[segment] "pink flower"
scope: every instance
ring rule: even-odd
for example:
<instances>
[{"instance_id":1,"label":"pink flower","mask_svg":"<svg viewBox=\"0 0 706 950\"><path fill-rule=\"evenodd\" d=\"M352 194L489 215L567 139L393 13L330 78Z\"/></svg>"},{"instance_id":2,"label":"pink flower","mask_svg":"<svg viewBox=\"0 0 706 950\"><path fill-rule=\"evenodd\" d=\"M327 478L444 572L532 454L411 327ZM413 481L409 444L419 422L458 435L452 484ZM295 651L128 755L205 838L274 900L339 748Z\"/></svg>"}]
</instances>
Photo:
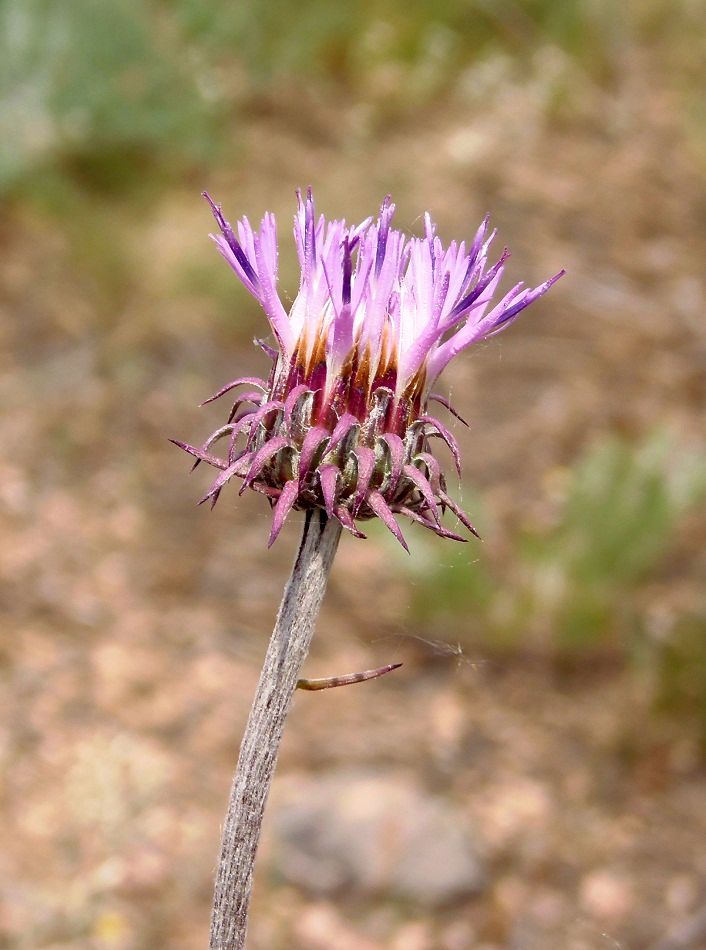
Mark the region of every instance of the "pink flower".
<instances>
[{"instance_id":1,"label":"pink flower","mask_svg":"<svg viewBox=\"0 0 706 950\"><path fill-rule=\"evenodd\" d=\"M310 189L305 199L298 193L298 210L294 220L294 235L301 267L300 289L288 313L277 291L278 248L275 216L266 213L257 232L242 217L236 233L207 194L222 234L212 236L223 256L264 310L278 344L276 349L260 344L274 362L268 380L247 376L228 383L207 402L243 386L226 422L200 448L176 442L198 460L222 469L204 499L215 503L223 487L235 476L242 478L241 494L248 486L268 496L274 511L269 543L274 541L291 509L322 508L356 536L364 537L356 522L378 516L407 549L394 514L402 514L447 538L466 540L442 526L441 517L447 506L470 532L476 533L468 518L446 492L445 478L431 448L431 438L445 441L460 473L460 458L456 440L446 426L428 412L428 402L435 401L457 416L445 398L430 391L444 368L463 349L508 327L524 308L546 292L564 271L532 290L519 283L494 305L492 301L509 255L507 249L494 265L487 267L488 250L495 233L488 234L488 218L483 221L469 247L452 242L445 250L427 213L424 238L409 237L390 227L395 207L387 196L375 223L371 217L354 227L316 215ZM219 440L226 440L227 451L222 458L210 451Z\"/></svg>"}]
</instances>

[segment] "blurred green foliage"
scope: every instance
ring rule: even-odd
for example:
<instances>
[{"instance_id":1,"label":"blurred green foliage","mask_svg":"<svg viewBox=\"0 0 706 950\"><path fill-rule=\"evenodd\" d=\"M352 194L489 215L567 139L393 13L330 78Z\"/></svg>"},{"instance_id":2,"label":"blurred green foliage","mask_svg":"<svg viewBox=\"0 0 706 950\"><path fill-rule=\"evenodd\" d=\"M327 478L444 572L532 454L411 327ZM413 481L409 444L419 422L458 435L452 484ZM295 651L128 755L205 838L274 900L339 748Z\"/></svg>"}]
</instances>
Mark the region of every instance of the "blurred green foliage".
<instances>
[{"instance_id":1,"label":"blurred green foliage","mask_svg":"<svg viewBox=\"0 0 706 950\"><path fill-rule=\"evenodd\" d=\"M675 439L661 431L639 445L613 437L592 446L562 478L561 500L555 503L551 523L519 530L509 540L509 555L474 559L465 544L441 555L426 543L420 556L405 562L411 575L414 621L425 631L469 647L539 649L560 663L582 661L601 653L621 657L646 671L657 706L667 709L688 707L698 714L706 741L706 606L685 610L663 593L679 575L679 558L690 558L682 550L685 523L706 500L706 449L678 449Z\"/></svg>"},{"instance_id":2,"label":"blurred green foliage","mask_svg":"<svg viewBox=\"0 0 706 950\"><path fill-rule=\"evenodd\" d=\"M46 0L4 0L0 5L0 190L6 191L52 167L88 188L93 186L114 190L157 168L163 173L165 159L170 172L203 155L208 143L209 103L198 88L198 76L180 52L171 17L160 17L158 5L126 0L117 5L100 0L70 0L59 5Z\"/></svg>"},{"instance_id":3,"label":"blurred green foliage","mask_svg":"<svg viewBox=\"0 0 706 950\"><path fill-rule=\"evenodd\" d=\"M675 629L667 636L652 645L645 666L654 708L660 712L695 721L700 732L702 748L706 754L706 616L690 615L680 619Z\"/></svg>"},{"instance_id":4,"label":"blurred green foliage","mask_svg":"<svg viewBox=\"0 0 706 950\"><path fill-rule=\"evenodd\" d=\"M519 548L527 590L527 604L532 614L548 616L560 646L571 649L620 636L633 611L629 603L641 586L666 560L676 540L680 519L706 496L706 454L685 453L674 459L669 438L661 434L636 447L614 438L595 446L571 472L566 498L557 516L557 525L549 531L527 533L519 538Z\"/></svg>"},{"instance_id":5,"label":"blurred green foliage","mask_svg":"<svg viewBox=\"0 0 706 950\"><path fill-rule=\"evenodd\" d=\"M453 635L462 635L469 609L480 616L488 643L511 641L516 644L529 633L542 637L549 630L557 650L582 650L606 642L626 646L625 620L637 609L638 592L666 566L679 538L679 525L706 497L706 451L675 452L672 439L661 432L638 446L612 436L590 448L572 470L563 474L562 500L556 505L551 525L520 529L509 542L514 558L491 566L487 557L477 562L463 545L439 562L429 545L424 545L421 556L408 562L415 581L414 614L425 622L440 618L445 625L454 617L461 626ZM512 603L507 603L507 591L512 590ZM475 499L469 509L477 512Z\"/></svg>"},{"instance_id":6,"label":"blurred green foliage","mask_svg":"<svg viewBox=\"0 0 706 950\"><path fill-rule=\"evenodd\" d=\"M526 76L547 64L547 50L560 50L574 82L620 84L627 58L659 35L666 75L683 90L692 122L703 113L693 100L694 78L703 65L698 40L706 27L706 7L686 1L649 0L625 5L601 0L376 0L353 5L311 0L295 5L289 0L256 0L250 3L186 0L67 0L59 5L48 0L0 0L0 193L35 184L39 177L65 177L109 192L140 184L148 175L153 185L215 156L226 144L231 148L240 113L262 95L289 108L298 95L300 109L307 109L307 97L334 88L351 104L364 103L385 113L415 109L456 88L477 89L469 70L488 57L504 56L507 68Z\"/></svg>"},{"instance_id":7,"label":"blurred green foliage","mask_svg":"<svg viewBox=\"0 0 706 950\"><path fill-rule=\"evenodd\" d=\"M188 36L204 44L216 55L238 53L252 78L260 86L284 76L313 75L348 85L354 94L375 93L372 82L381 66L392 71L408 92L439 91L478 59L499 50L525 61L547 46L555 45L580 62L596 79L616 78L621 73L621 61L633 43L644 41L680 21L701 22L695 3L646 0L642 3L616 4L606 0L466 0L366 0L358 4L332 4L324 0L309 0L294 7L290 0L258 0L245 4L214 3L205 5L195 0L177 0L178 16Z\"/></svg>"}]
</instances>

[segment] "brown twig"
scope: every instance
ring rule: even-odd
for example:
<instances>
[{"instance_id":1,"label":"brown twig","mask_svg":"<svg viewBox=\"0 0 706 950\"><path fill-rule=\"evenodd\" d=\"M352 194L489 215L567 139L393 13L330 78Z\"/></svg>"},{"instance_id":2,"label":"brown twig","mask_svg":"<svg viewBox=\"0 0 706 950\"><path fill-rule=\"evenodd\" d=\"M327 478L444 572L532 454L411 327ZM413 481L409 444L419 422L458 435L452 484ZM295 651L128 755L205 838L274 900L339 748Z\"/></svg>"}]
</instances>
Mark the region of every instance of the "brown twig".
<instances>
[{"instance_id":1,"label":"brown twig","mask_svg":"<svg viewBox=\"0 0 706 950\"><path fill-rule=\"evenodd\" d=\"M303 536L290 579L286 587L266 656L242 743L222 835L221 852L217 872L211 924L210 950L243 950L245 941L255 858L265 806L274 772L284 724L302 665L306 657L341 531L340 523L319 510L307 512Z\"/></svg>"},{"instance_id":2,"label":"brown twig","mask_svg":"<svg viewBox=\"0 0 706 950\"><path fill-rule=\"evenodd\" d=\"M316 691L358 683L380 677L401 667L403 663L393 663L376 669L343 675L311 679L301 678L297 681L296 688L309 691Z\"/></svg>"}]
</instances>

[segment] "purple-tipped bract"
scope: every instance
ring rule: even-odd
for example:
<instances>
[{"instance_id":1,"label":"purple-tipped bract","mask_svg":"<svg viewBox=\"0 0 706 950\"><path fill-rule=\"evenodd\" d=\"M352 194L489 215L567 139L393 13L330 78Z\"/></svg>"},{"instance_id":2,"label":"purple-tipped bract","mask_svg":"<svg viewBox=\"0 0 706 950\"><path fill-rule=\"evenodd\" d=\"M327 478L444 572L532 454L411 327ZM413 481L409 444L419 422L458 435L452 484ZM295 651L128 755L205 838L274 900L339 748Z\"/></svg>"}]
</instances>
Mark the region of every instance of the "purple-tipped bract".
<instances>
[{"instance_id":1,"label":"purple-tipped bract","mask_svg":"<svg viewBox=\"0 0 706 950\"><path fill-rule=\"evenodd\" d=\"M299 193L293 233L301 267L300 289L288 313L278 295L276 220L266 213L257 232L244 216L233 229L207 194L221 233L213 237L221 254L265 311L278 346L260 345L273 361L268 380L245 376L222 387L208 402L242 386L226 422L200 448L176 442L192 456L221 470L203 501L216 502L224 486L235 476L243 479L241 492L249 487L266 495L274 509L269 544L274 541L291 509L322 508L356 536L364 537L356 522L379 517L406 549L406 543L394 516L401 513L444 537L465 540L440 524L447 506L468 530L475 531L466 515L447 495L444 476L430 446L435 436L447 444L458 470L461 461L456 441L445 425L428 411L428 402L435 401L460 418L444 397L430 391L443 369L462 350L507 328L524 308L546 292L564 271L532 290L518 283L496 305L492 302L509 256L507 249L490 268L486 256L495 232L489 234L486 216L468 249L463 241L444 248L427 213L424 238L408 237L390 227L395 208L388 195L375 222L371 217L354 227L316 217L310 189L304 199ZM227 447L221 458L211 450L221 439Z\"/></svg>"}]
</instances>

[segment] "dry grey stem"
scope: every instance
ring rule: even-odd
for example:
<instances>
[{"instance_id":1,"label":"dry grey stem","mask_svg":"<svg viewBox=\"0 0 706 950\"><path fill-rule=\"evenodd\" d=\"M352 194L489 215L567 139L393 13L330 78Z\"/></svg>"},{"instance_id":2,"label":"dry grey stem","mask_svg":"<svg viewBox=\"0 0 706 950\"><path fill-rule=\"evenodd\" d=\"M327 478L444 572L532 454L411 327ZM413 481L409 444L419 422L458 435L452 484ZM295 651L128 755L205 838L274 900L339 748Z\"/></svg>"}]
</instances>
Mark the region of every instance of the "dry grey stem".
<instances>
[{"instance_id":1,"label":"dry grey stem","mask_svg":"<svg viewBox=\"0 0 706 950\"><path fill-rule=\"evenodd\" d=\"M243 950L245 941L255 858L265 806L274 772L283 728L302 665L306 657L341 531L339 521L327 519L325 513L317 510L307 512L303 536L291 576L287 584L267 652L241 746L224 825L215 889L211 926L210 950Z\"/></svg>"}]
</instances>

